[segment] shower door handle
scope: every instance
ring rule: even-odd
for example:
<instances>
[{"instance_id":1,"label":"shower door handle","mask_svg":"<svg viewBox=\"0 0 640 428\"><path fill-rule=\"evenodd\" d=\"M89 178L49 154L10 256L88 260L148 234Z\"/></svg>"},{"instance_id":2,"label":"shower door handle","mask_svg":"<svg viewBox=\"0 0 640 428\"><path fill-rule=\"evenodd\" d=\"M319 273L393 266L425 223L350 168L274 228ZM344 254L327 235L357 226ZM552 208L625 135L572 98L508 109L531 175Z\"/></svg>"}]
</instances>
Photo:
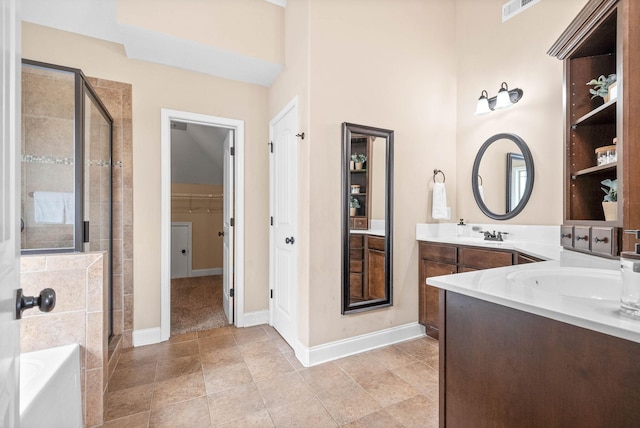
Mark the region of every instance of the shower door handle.
<instances>
[{"instance_id":1,"label":"shower door handle","mask_svg":"<svg viewBox=\"0 0 640 428\"><path fill-rule=\"evenodd\" d=\"M29 309L37 306L41 312L49 312L54 309L56 301L56 294L54 290L50 288L43 289L38 296L25 296L21 288L17 290L16 301L16 319L22 319L22 313L25 309Z\"/></svg>"}]
</instances>

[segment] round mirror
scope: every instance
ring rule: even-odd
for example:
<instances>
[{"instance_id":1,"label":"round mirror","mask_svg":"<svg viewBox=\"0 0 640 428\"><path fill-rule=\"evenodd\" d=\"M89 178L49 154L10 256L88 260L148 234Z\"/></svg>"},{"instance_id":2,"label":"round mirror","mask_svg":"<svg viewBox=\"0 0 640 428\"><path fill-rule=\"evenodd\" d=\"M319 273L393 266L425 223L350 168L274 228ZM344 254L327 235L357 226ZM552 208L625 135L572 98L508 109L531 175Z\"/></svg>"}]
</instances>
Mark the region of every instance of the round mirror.
<instances>
[{"instance_id":1,"label":"round mirror","mask_svg":"<svg viewBox=\"0 0 640 428\"><path fill-rule=\"evenodd\" d=\"M490 137L479 150L475 159L472 172L472 188L475 200L482 212L492 219L503 220L513 218L523 210L532 192L534 180L534 167L532 155L524 140L515 134L501 133Z\"/></svg>"}]
</instances>

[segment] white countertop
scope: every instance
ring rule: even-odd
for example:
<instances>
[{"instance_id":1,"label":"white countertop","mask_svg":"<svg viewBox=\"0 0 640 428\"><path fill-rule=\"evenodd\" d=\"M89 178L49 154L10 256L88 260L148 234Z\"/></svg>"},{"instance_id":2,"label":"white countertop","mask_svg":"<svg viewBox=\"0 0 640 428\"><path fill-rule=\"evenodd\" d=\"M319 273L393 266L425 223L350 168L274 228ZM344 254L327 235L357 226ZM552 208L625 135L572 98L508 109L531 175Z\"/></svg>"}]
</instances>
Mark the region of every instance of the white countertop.
<instances>
[{"instance_id":1,"label":"white countertop","mask_svg":"<svg viewBox=\"0 0 640 428\"><path fill-rule=\"evenodd\" d=\"M621 316L619 309L619 300L600 300L563 295L526 286L509 278L510 273L520 271L553 267L579 268L586 272L590 269L605 269L619 274L620 262L563 250L557 260L449 275L427 278L427 284L449 291L458 293L527 312L624 339L640 343L640 322ZM602 287L615 286L615 280L606 281L602 281Z\"/></svg>"}]
</instances>

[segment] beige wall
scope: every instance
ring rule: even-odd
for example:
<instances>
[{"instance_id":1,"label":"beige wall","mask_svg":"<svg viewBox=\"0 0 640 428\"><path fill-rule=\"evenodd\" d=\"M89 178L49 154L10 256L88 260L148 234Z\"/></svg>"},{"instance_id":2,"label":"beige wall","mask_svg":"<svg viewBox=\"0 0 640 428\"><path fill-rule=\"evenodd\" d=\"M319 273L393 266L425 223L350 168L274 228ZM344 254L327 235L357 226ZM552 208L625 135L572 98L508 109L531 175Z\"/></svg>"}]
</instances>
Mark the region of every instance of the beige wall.
<instances>
[{"instance_id":1,"label":"beige wall","mask_svg":"<svg viewBox=\"0 0 640 428\"><path fill-rule=\"evenodd\" d=\"M245 312L267 309L268 261L264 256L268 251L268 231L265 220L268 216L268 179L268 157L264 142L268 137L267 89L260 86L237 82L141 61L127 59L121 45L98 40L23 22L23 54L25 58L80 68L88 75L133 84L133 146L134 216L134 329L158 328L160 320L160 109L166 108L245 120L245 170L252 172L245 177L246 195L245 233L247 237L245 256Z\"/></svg>"},{"instance_id":2,"label":"beige wall","mask_svg":"<svg viewBox=\"0 0 640 428\"><path fill-rule=\"evenodd\" d=\"M401 8L392 0L366 1L311 0L287 2L287 69L270 91L270 116L278 112L294 94L304 94L301 129L310 137L301 142L301 212L299 230L306 245L300 247L300 266L300 339L311 346L417 321L417 249L415 241L415 223L427 221L429 187L433 168L455 171L455 69L453 20L455 8L451 2L404 0ZM394 307L346 316L341 316L341 216L341 123L345 121L395 130ZM291 33L289 19L295 19L298 26L308 22L308 32L296 27ZM450 183L451 200L455 202L455 172ZM439 76L443 84L434 87L428 76ZM289 62L289 52L295 55L294 63Z\"/></svg>"},{"instance_id":3,"label":"beige wall","mask_svg":"<svg viewBox=\"0 0 640 428\"><path fill-rule=\"evenodd\" d=\"M219 268L223 267L223 238L217 234L223 230L223 198L199 199L197 195L223 195L223 186L185 183L172 183L171 222L192 222L192 270ZM194 199L185 195L195 195Z\"/></svg>"},{"instance_id":4,"label":"beige wall","mask_svg":"<svg viewBox=\"0 0 640 428\"><path fill-rule=\"evenodd\" d=\"M279 64L284 63L283 41L284 19L284 8L263 0L179 0L118 0L117 5L117 16L120 23L162 33L228 51L242 54Z\"/></svg>"},{"instance_id":5,"label":"beige wall","mask_svg":"<svg viewBox=\"0 0 640 428\"><path fill-rule=\"evenodd\" d=\"M457 0L455 27L457 38L457 180L459 184L454 219L463 218L468 222L491 222L477 207L471 189L471 170L478 149L492 135L504 132L514 133L522 137L531 150L535 166L535 178L532 196L524 210L517 217L507 222L521 224L539 224L556 225L562 223L563 144L562 75L562 62L547 55L546 51L585 4L587 0L543 1L505 22L501 23L501 7L505 0ZM491 96L495 96L503 80L512 88L520 88L525 92L522 100L514 107L480 116L473 115L478 97L484 88Z\"/></svg>"}]
</instances>

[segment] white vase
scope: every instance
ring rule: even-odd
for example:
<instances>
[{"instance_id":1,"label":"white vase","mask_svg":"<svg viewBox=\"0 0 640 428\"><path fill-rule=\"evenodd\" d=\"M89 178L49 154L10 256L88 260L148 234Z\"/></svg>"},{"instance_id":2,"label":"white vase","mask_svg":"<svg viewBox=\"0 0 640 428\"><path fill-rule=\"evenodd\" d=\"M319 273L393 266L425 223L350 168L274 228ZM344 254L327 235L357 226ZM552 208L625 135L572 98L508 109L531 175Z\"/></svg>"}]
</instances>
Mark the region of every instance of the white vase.
<instances>
[{"instance_id":1,"label":"white vase","mask_svg":"<svg viewBox=\"0 0 640 428\"><path fill-rule=\"evenodd\" d=\"M617 202L607 202L603 201L602 204L604 213L605 221L617 221L618 217L617 212Z\"/></svg>"},{"instance_id":2,"label":"white vase","mask_svg":"<svg viewBox=\"0 0 640 428\"><path fill-rule=\"evenodd\" d=\"M356 162L355 165L355 169L358 170L362 170L363 168L363 163L359 162Z\"/></svg>"},{"instance_id":3,"label":"white vase","mask_svg":"<svg viewBox=\"0 0 640 428\"><path fill-rule=\"evenodd\" d=\"M351 171L355 170L355 161L350 161L350 170L353 170Z\"/></svg>"},{"instance_id":4,"label":"white vase","mask_svg":"<svg viewBox=\"0 0 640 428\"><path fill-rule=\"evenodd\" d=\"M356 215L356 208L354 207L350 207L350 216L352 216L352 217Z\"/></svg>"}]
</instances>

